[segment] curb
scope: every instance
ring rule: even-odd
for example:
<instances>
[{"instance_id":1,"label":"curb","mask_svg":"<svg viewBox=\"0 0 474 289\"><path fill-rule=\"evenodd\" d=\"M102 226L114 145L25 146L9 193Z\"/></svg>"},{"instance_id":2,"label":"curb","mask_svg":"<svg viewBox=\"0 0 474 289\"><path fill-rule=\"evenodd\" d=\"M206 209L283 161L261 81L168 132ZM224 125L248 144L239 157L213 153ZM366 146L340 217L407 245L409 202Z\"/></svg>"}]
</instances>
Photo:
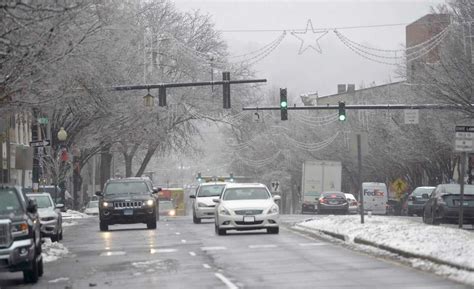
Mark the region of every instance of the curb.
<instances>
[{"instance_id":1,"label":"curb","mask_svg":"<svg viewBox=\"0 0 474 289\"><path fill-rule=\"evenodd\" d=\"M449 266L461 270L466 270L464 271L474 272L474 268L442 260L435 257L428 256L409 252L396 248L389 246L381 244L358 237L355 237L353 243L363 245L369 246L384 250L401 256L407 258L415 258L429 261L436 264L441 265ZM320 233L343 241L349 244L349 237L345 235L324 230L305 227L297 224L293 227L297 230L302 230L306 232Z\"/></svg>"}]
</instances>

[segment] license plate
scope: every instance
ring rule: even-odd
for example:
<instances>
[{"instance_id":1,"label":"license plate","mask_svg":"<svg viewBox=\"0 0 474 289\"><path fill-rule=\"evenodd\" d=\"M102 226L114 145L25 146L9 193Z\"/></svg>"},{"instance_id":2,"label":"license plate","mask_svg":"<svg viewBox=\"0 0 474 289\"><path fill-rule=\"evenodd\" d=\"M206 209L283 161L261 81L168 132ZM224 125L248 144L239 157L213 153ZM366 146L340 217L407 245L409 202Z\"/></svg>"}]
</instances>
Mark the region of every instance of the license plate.
<instances>
[{"instance_id":1,"label":"license plate","mask_svg":"<svg viewBox=\"0 0 474 289\"><path fill-rule=\"evenodd\" d=\"M329 201L329 204L335 205L338 204L338 201Z\"/></svg>"},{"instance_id":2,"label":"license plate","mask_svg":"<svg viewBox=\"0 0 474 289\"><path fill-rule=\"evenodd\" d=\"M124 211L124 215L133 215L133 210L129 209L125 210Z\"/></svg>"},{"instance_id":3,"label":"license plate","mask_svg":"<svg viewBox=\"0 0 474 289\"><path fill-rule=\"evenodd\" d=\"M467 206L465 207L469 206L469 202L465 202L464 201L463 206Z\"/></svg>"},{"instance_id":4,"label":"license plate","mask_svg":"<svg viewBox=\"0 0 474 289\"><path fill-rule=\"evenodd\" d=\"M255 222L255 217L253 216L244 216L243 219L243 221L247 223L251 223Z\"/></svg>"}]
</instances>

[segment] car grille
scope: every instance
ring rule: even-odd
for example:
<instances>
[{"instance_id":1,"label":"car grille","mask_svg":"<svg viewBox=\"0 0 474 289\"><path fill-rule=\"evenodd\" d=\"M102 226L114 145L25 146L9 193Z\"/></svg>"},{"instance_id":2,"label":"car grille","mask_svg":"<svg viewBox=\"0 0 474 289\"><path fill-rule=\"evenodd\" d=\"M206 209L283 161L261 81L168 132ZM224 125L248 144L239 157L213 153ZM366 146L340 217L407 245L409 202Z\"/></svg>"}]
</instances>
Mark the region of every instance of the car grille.
<instances>
[{"instance_id":1,"label":"car grille","mask_svg":"<svg viewBox=\"0 0 474 289\"><path fill-rule=\"evenodd\" d=\"M0 248L9 246L11 241L10 230L10 223L6 223L0 223Z\"/></svg>"},{"instance_id":2,"label":"car grille","mask_svg":"<svg viewBox=\"0 0 474 289\"><path fill-rule=\"evenodd\" d=\"M258 225L263 223L263 221L247 222L240 221L236 221L234 222L238 225Z\"/></svg>"},{"instance_id":3,"label":"car grille","mask_svg":"<svg viewBox=\"0 0 474 289\"><path fill-rule=\"evenodd\" d=\"M257 215L262 214L263 210L237 210L236 209L235 214L240 215Z\"/></svg>"},{"instance_id":4,"label":"car grille","mask_svg":"<svg viewBox=\"0 0 474 289\"><path fill-rule=\"evenodd\" d=\"M143 202L141 201L122 201L118 202L114 202L114 208L117 209L122 209L137 208L141 208L143 204Z\"/></svg>"}]
</instances>

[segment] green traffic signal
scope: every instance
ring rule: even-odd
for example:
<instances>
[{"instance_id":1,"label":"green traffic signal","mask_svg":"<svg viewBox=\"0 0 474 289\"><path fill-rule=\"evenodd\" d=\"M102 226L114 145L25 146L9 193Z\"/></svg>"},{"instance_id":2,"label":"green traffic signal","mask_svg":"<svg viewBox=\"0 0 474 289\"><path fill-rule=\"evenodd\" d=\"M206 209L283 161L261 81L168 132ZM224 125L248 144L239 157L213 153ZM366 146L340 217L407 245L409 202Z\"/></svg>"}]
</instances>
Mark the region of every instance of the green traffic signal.
<instances>
[{"instance_id":1,"label":"green traffic signal","mask_svg":"<svg viewBox=\"0 0 474 289\"><path fill-rule=\"evenodd\" d=\"M344 121L346 120L345 103L346 102L341 101L338 103L339 107L338 106L339 114L339 121Z\"/></svg>"},{"instance_id":2,"label":"green traffic signal","mask_svg":"<svg viewBox=\"0 0 474 289\"><path fill-rule=\"evenodd\" d=\"M344 115L339 115L339 120L341 121L345 121L346 120L346 116Z\"/></svg>"},{"instance_id":3,"label":"green traffic signal","mask_svg":"<svg viewBox=\"0 0 474 289\"><path fill-rule=\"evenodd\" d=\"M282 101L280 104L281 109L282 108L286 108L287 106L287 102L286 101Z\"/></svg>"}]
</instances>

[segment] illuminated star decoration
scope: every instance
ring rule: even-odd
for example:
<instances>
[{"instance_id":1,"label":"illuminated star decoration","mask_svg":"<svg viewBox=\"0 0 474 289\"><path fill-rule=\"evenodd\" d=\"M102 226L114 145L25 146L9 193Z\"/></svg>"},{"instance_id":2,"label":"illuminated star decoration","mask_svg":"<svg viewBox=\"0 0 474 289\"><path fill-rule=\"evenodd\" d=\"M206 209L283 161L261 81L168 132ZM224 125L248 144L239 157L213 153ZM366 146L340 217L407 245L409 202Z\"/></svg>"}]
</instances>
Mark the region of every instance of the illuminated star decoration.
<instances>
[{"instance_id":1,"label":"illuminated star decoration","mask_svg":"<svg viewBox=\"0 0 474 289\"><path fill-rule=\"evenodd\" d=\"M294 37L298 38L301 42L300 47L298 53L300 55L304 53L308 48L311 48L320 53L322 53L321 47L320 46L318 42L318 40L328 33L328 30L316 31L314 29L312 24L311 19L308 19L305 31L304 32L300 32L292 31L291 33ZM317 37L314 43L306 44L305 46L305 42L306 42L304 38L300 36L298 36L298 34L300 35L307 34L308 30L310 30L311 28L312 34L319 34L319 37Z\"/></svg>"}]
</instances>

